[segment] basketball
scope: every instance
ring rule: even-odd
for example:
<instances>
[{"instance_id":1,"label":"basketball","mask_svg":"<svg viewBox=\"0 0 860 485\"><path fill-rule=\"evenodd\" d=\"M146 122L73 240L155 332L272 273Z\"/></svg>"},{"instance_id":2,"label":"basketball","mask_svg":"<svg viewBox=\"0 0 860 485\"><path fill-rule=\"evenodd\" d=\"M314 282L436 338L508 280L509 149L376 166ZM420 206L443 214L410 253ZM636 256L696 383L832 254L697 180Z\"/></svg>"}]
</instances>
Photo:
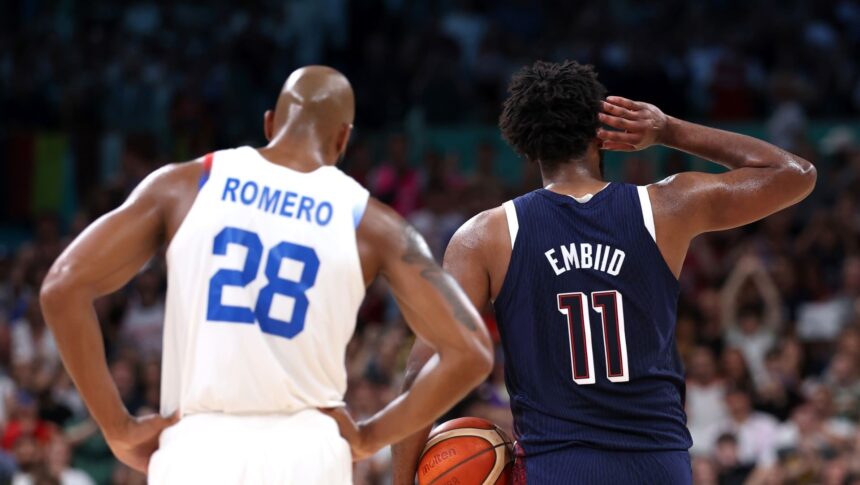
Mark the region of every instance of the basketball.
<instances>
[{"instance_id":1,"label":"basketball","mask_svg":"<svg viewBox=\"0 0 860 485\"><path fill-rule=\"evenodd\" d=\"M435 428L431 433L420 458L417 471L418 485L472 485L509 484L513 462L512 442L502 430L487 420L471 417L466 417L448 421Z\"/></svg>"}]
</instances>

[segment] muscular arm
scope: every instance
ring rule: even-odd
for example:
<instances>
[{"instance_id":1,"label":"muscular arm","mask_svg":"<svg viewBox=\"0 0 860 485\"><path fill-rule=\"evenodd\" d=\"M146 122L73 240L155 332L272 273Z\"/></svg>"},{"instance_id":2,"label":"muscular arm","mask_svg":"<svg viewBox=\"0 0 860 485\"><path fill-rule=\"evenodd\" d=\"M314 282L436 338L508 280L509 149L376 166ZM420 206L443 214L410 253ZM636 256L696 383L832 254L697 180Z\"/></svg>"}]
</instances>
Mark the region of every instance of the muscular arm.
<instances>
[{"instance_id":1,"label":"muscular arm","mask_svg":"<svg viewBox=\"0 0 860 485\"><path fill-rule=\"evenodd\" d=\"M102 336L93 303L96 298L115 291L131 280L162 244L166 228L166 217L164 207L165 179L172 177L173 166L154 173L144 180L123 205L98 219L70 244L53 265L42 285L40 299L45 319L53 334L62 359L95 421L104 433L115 454L122 460L138 470L145 471L148 458L157 442L157 433L171 421L154 417L135 419L130 416L120 397L107 365Z\"/></svg>"},{"instance_id":2,"label":"muscular arm","mask_svg":"<svg viewBox=\"0 0 860 485\"><path fill-rule=\"evenodd\" d=\"M484 308L490 300L492 287L481 247L483 238L491 229L493 214L488 212L480 214L460 228L450 241L445 254L443 266L457 281L474 307L480 309ZM402 441L392 446L393 478L393 485L405 485L413 483L418 459L432 427L428 424ZM408 392L414 381L426 364L434 356L434 349L419 338L415 343L408 359L405 378L402 392Z\"/></svg>"},{"instance_id":3,"label":"muscular arm","mask_svg":"<svg viewBox=\"0 0 860 485\"><path fill-rule=\"evenodd\" d=\"M674 175L647 188L652 201L658 245L672 270L679 275L690 240L697 235L705 232L733 228L756 221L798 202L811 192L815 184L816 170L808 161L768 143L751 137L691 123L668 116L652 105L612 96L604 104L600 119L602 123L622 131L599 130L598 134L604 149L627 151L640 150L655 144L661 144L725 166L731 170L720 174L686 172Z\"/></svg>"},{"instance_id":4,"label":"muscular arm","mask_svg":"<svg viewBox=\"0 0 860 485\"><path fill-rule=\"evenodd\" d=\"M412 385L409 391L401 395L381 411L362 424L372 448L396 442L428 426L486 378L492 367L492 349L490 339L477 311L454 279L436 264L421 236L389 208L372 199L358 231L363 266L367 274L377 271L387 280L408 324L433 355L424 367L411 375Z\"/></svg>"}]
</instances>

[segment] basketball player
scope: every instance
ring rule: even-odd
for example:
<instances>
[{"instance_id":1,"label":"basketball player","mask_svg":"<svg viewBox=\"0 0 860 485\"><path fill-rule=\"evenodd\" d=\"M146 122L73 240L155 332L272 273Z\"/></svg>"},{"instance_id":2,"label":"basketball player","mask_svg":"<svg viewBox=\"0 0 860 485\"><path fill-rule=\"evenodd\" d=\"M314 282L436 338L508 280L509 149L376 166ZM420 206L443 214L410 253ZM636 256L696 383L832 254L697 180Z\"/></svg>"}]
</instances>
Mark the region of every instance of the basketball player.
<instances>
[{"instance_id":1,"label":"basketball player","mask_svg":"<svg viewBox=\"0 0 860 485\"><path fill-rule=\"evenodd\" d=\"M693 124L666 115L652 105L615 96L607 97L592 68L572 62L556 63L538 62L514 75L499 123L504 138L526 161L540 165L544 187L480 214L462 226L448 245L444 263L478 309L492 301L505 353L506 377L518 443L514 481L530 484L690 484L692 479L688 450L692 441L685 425L683 368L674 341L678 280L690 241L699 234L745 225L801 201L813 188L817 174L811 163L767 143L749 137ZM634 151L660 144L718 163L730 169L720 174L685 172L645 187L604 181L600 150ZM416 462L427 435L425 430L394 447L396 484L411 483ZM407 372L413 376L433 351L422 343L415 344Z\"/></svg>"},{"instance_id":2,"label":"basketball player","mask_svg":"<svg viewBox=\"0 0 860 485\"><path fill-rule=\"evenodd\" d=\"M274 111L265 113L264 130L270 143L262 149L244 147L216 152L193 162L167 166L148 176L121 207L101 218L79 236L59 258L45 280L41 294L43 308L65 364L116 457L134 469L149 473L150 483L351 484L351 458L360 459L432 422L487 376L492 365L491 344L479 316L455 282L435 264L422 238L388 207L368 197L368 191L333 166L343 155L352 127L355 98L347 78L329 67L313 66L297 70L287 79ZM165 245L168 274L160 416L133 417L128 414L108 371L92 300L121 288ZM366 287L378 274L386 278L411 328L437 350L439 358L416 380L411 391L359 426L341 409L346 385L345 352Z\"/></svg>"}]
</instances>

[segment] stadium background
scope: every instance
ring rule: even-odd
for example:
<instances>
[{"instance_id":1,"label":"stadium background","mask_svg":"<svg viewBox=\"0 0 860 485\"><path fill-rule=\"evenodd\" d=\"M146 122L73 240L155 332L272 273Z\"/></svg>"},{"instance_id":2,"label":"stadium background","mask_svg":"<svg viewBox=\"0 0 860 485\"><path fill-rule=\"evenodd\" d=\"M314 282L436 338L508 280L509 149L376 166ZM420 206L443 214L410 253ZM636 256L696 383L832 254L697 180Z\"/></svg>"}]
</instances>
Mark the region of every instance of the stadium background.
<instances>
[{"instance_id":1,"label":"stadium background","mask_svg":"<svg viewBox=\"0 0 860 485\"><path fill-rule=\"evenodd\" d=\"M860 103L860 3L854 0L524 1L295 0L241 3L146 0L135 2L9 0L0 5L0 443L0 484L16 476L16 483L142 483L144 478L115 463L63 370L35 298L46 269L68 241L95 218L116 206L147 173L165 163L190 159L219 148L262 144L261 119L289 71L304 64L326 63L345 71L357 91L356 131L343 168L416 225L439 256L452 232L471 215L539 185L538 173L506 149L494 126L510 73L535 59L574 59L595 64L610 92L655 103L667 113L760 136L811 159L819 169L819 184L809 200L751 227L700 237L693 243L683 275L677 339L689 373L687 401L696 483L860 483L860 147L858 143ZM126 289L96 302L114 375L127 406L139 414L157 409L165 266L159 256ZM349 353L349 408L358 418L370 415L397 394L411 337L381 284L370 288ZM683 169L712 167L681 154L658 150L608 158L610 179L646 184ZM482 416L511 427L500 364L490 379L453 413ZM388 483L388 450L356 466L356 484Z\"/></svg>"}]
</instances>

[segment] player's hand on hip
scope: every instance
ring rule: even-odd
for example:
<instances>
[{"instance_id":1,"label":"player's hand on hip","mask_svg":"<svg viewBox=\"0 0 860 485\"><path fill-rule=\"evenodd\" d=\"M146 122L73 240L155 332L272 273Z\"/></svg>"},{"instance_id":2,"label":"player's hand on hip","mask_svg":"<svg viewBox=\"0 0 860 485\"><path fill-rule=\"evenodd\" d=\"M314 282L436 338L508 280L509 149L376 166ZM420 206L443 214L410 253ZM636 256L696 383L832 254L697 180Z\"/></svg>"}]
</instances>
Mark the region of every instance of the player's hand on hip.
<instances>
[{"instance_id":1,"label":"player's hand on hip","mask_svg":"<svg viewBox=\"0 0 860 485\"><path fill-rule=\"evenodd\" d=\"M160 434L165 429L179 421L178 412L170 416L164 417L156 414L139 417L131 417L116 430L104 431L106 441L117 459L133 469L145 474L147 470L151 456L158 448Z\"/></svg>"},{"instance_id":2,"label":"player's hand on hip","mask_svg":"<svg viewBox=\"0 0 860 485\"><path fill-rule=\"evenodd\" d=\"M369 437L368 428L359 423L356 423L345 408L320 408L319 410L331 417L336 421L341 435L350 445L353 461L358 461L370 457L383 446L381 445L372 443Z\"/></svg>"},{"instance_id":3,"label":"player's hand on hip","mask_svg":"<svg viewBox=\"0 0 860 485\"><path fill-rule=\"evenodd\" d=\"M619 96L609 96L602 104L602 109L598 116L601 123L616 130L609 130L602 128L598 129L597 136L601 140L603 149L622 151L635 151L644 149L655 144L659 144L668 123L668 116L655 106L647 103L634 101Z\"/></svg>"}]
</instances>

